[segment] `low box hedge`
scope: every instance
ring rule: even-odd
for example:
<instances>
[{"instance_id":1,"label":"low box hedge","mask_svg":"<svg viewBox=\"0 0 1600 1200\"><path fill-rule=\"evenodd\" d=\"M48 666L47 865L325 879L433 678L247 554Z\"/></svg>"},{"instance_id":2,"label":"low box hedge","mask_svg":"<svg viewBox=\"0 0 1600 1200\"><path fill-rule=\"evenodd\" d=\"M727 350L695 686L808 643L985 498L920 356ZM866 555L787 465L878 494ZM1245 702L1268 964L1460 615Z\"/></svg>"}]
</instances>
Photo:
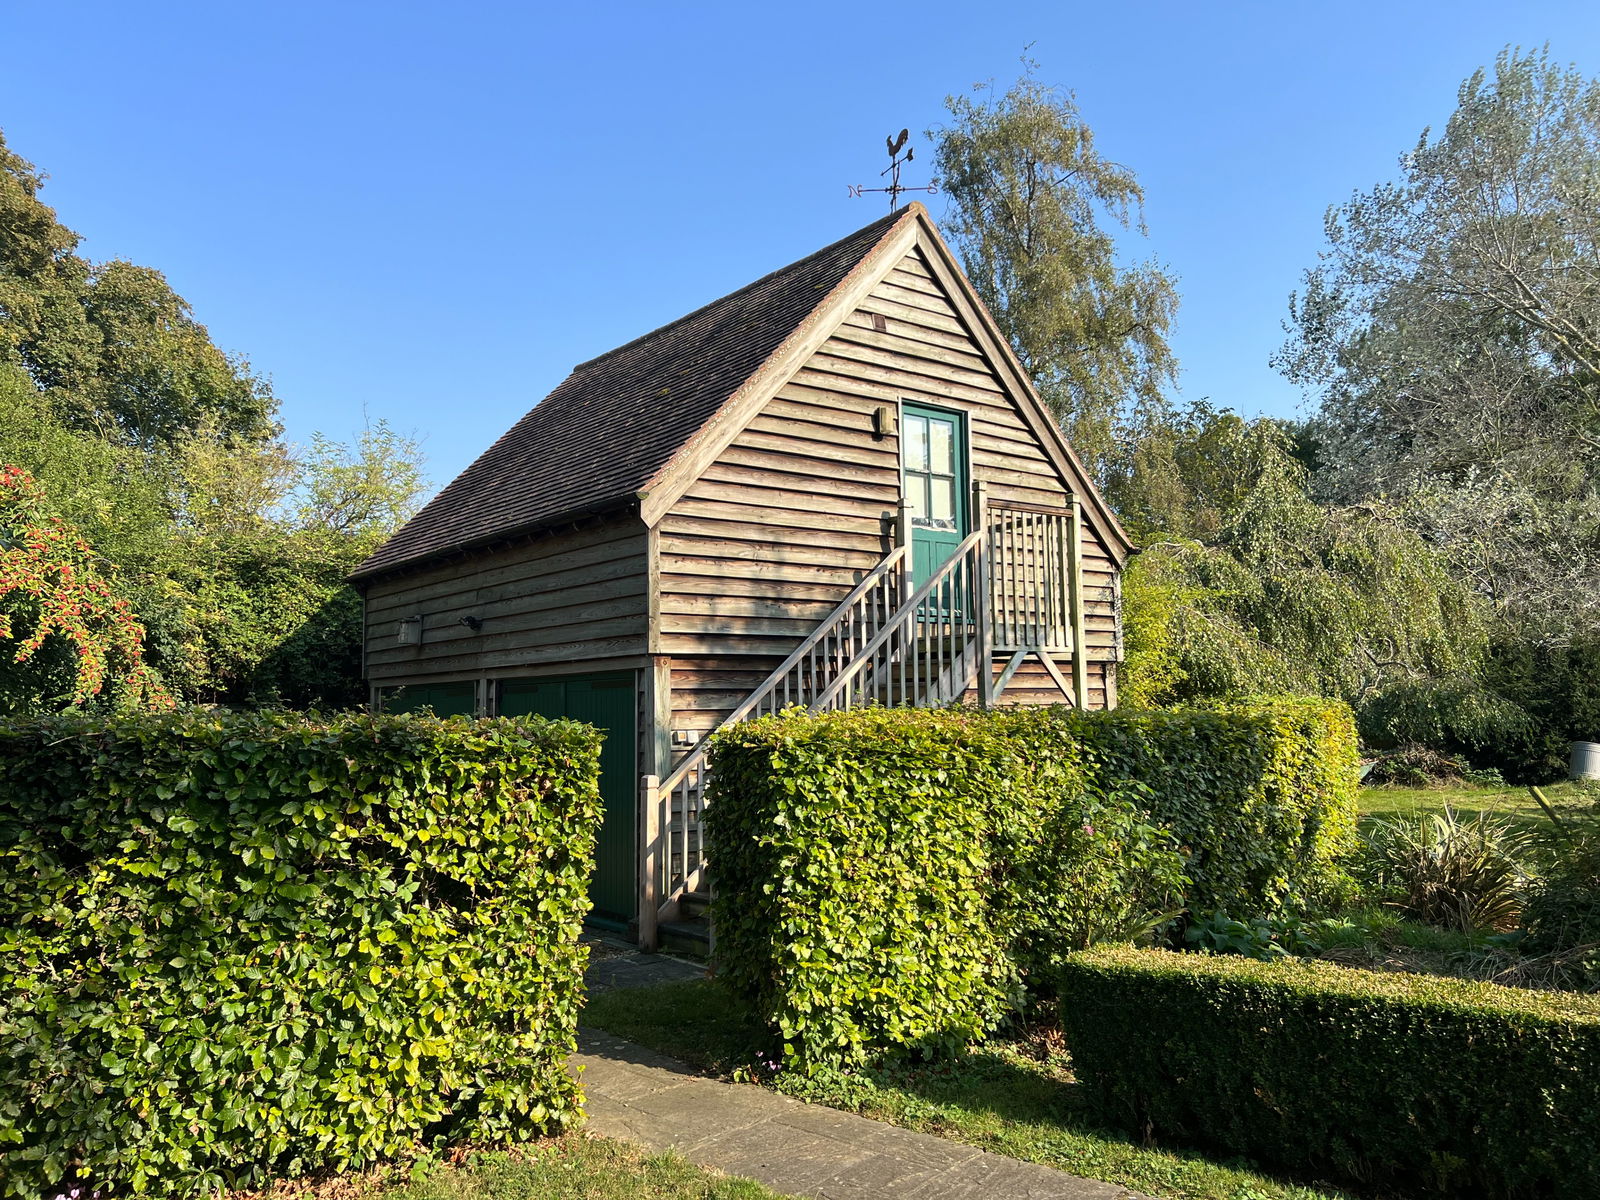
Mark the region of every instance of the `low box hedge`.
<instances>
[{"instance_id":1,"label":"low box hedge","mask_svg":"<svg viewBox=\"0 0 1600 1200\"><path fill-rule=\"evenodd\" d=\"M584 952L578 941L599 813L597 731L574 723L372 716L229 715L196 711L105 720L74 716L0 727L0 1196L40 1197L77 1183L102 1194L198 1195L316 1169L355 1167L449 1139L502 1139L561 1129L579 1115L579 1093L565 1066L574 1045Z\"/></svg>"},{"instance_id":2,"label":"low box hedge","mask_svg":"<svg viewBox=\"0 0 1600 1200\"><path fill-rule=\"evenodd\" d=\"M1248 912L1267 912L1324 884L1354 826L1355 743L1348 708L1289 698L1220 711L1078 713L1068 709L1021 711L865 709L811 716L795 712L732 727L714 741L706 833L717 886L714 904L719 972L764 1017L791 1056L806 1063L852 1061L886 1049L927 1050L957 1045L982 1033L1029 990L1049 985L1062 955L1100 939L1128 940L1150 915L1231 903Z\"/></svg>"},{"instance_id":3,"label":"low box hedge","mask_svg":"<svg viewBox=\"0 0 1600 1200\"><path fill-rule=\"evenodd\" d=\"M1070 957L1060 972L1061 1014L1076 1075L1104 1118L1133 1132L1214 1148L1322 1179L1330 1174L1369 1187L1460 1197L1600 1196L1600 998L1532 991L1452 979L1353 970L1326 963L1278 962L1122 948L1100 948Z\"/></svg>"}]
</instances>

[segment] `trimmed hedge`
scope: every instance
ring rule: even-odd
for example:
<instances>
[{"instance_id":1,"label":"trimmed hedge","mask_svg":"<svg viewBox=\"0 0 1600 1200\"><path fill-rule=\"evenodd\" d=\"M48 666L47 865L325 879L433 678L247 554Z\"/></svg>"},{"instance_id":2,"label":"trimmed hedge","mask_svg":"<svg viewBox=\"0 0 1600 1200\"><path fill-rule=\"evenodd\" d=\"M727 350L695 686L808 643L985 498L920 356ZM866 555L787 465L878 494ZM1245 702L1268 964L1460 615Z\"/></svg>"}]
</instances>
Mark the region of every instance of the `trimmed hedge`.
<instances>
[{"instance_id":1,"label":"trimmed hedge","mask_svg":"<svg viewBox=\"0 0 1600 1200\"><path fill-rule=\"evenodd\" d=\"M1062 707L1004 712L996 718L1035 763L1063 757L1082 763L1086 776L1103 788L1116 781L1135 781L1148 789L1149 816L1172 830L1186 853L1187 903L1193 912L1217 910L1252 916L1272 916L1339 884L1341 860L1353 846L1357 819L1358 747L1353 715L1345 703L1315 698L1274 696L1200 709L1083 711Z\"/></svg>"},{"instance_id":2,"label":"trimmed hedge","mask_svg":"<svg viewBox=\"0 0 1600 1200\"><path fill-rule=\"evenodd\" d=\"M75 1182L106 1191L196 1195L317 1169L356 1167L450 1139L499 1139L561 1129L579 1116L579 1091L564 1067L574 1045L584 952L578 941L599 812L598 733L571 722L375 717L191 712L107 720L71 716L0 728L0 1195L34 1197Z\"/></svg>"},{"instance_id":3,"label":"trimmed hedge","mask_svg":"<svg viewBox=\"0 0 1600 1200\"><path fill-rule=\"evenodd\" d=\"M985 1031L1029 989L1047 985L1062 955L1101 939L1128 940L1153 916L1229 904L1265 913L1325 884L1354 821L1355 745L1348 709L1324 701L1261 701L1229 711L1077 713L1068 709L1020 711L865 709L809 717L797 712L732 727L715 737L707 812L708 849L715 866L719 971L772 1027L791 1057L805 1064L855 1061L882 1049L936 1050L964 1043Z\"/></svg>"},{"instance_id":4,"label":"trimmed hedge","mask_svg":"<svg viewBox=\"0 0 1600 1200\"><path fill-rule=\"evenodd\" d=\"M801 1066L858 1061L885 1045L935 1051L959 1047L991 1026L1003 1012L1011 984L1003 945L986 906L988 797L1012 785L1013 752L988 723L957 712L862 709L813 717L782 716L741 724L716 736L705 834L717 881L713 903L719 976L769 1021L790 1060Z\"/></svg>"},{"instance_id":5,"label":"trimmed hedge","mask_svg":"<svg viewBox=\"0 0 1600 1200\"><path fill-rule=\"evenodd\" d=\"M1600 1158L1594 1150L1600 1126L1600 999L1432 977L1359 971L1324 963L1262 962L1245 958L1108 948L1073 956L1061 970L1061 1012L1076 1075L1105 1119L1137 1133L1214 1147L1302 1173L1333 1173L1360 1184L1443 1196L1600 1196Z\"/></svg>"}]
</instances>

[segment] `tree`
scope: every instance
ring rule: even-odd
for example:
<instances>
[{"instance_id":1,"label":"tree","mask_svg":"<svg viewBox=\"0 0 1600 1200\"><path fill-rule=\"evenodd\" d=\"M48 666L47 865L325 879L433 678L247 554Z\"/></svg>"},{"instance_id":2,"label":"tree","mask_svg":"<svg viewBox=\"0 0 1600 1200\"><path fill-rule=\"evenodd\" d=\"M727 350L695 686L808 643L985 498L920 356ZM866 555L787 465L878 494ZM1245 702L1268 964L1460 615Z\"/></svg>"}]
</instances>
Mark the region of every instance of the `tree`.
<instances>
[{"instance_id":1,"label":"tree","mask_svg":"<svg viewBox=\"0 0 1600 1200\"><path fill-rule=\"evenodd\" d=\"M1561 641L1594 609L1592 570L1571 570L1600 557L1600 246L1600 85L1538 53L1506 50L1490 74L1479 70L1460 87L1457 108L1437 138L1428 131L1401 161L1401 177L1328 210L1328 249L1291 303L1290 338L1276 360L1283 371L1315 393L1320 401L1317 431L1326 468L1317 481L1324 494L1346 502L1388 496L1508 613L1538 617L1548 636ZM1509 514L1513 529L1490 524L1488 514ZM1547 582L1564 576L1572 586L1556 594Z\"/></svg>"},{"instance_id":2,"label":"tree","mask_svg":"<svg viewBox=\"0 0 1600 1200\"><path fill-rule=\"evenodd\" d=\"M1473 679L1484 651L1485 634L1480 605L1427 544L1383 506L1367 504L1349 507L1319 505L1307 493L1307 476L1288 432L1270 419L1246 422L1224 411L1194 426L1187 441L1203 452L1175 454L1174 461L1199 471L1201 484L1179 489L1208 499L1194 535L1148 540L1123 580L1127 651L1124 694L1146 704L1265 692L1306 692L1343 698L1359 708L1398 685L1443 679Z\"/></svg>"},{"instance_id":3,"label":"tree","mask_svg":"<svg viewBox=\"0 0 1600 1200\"><path fill-rule=\"evenodd\" d=\"M977 97L949 96L946 101L952 123L927 133L936 142L939 176L950 205L944 224L956 243L967 274L1086 463L1097 473L1115 447L1118 420L1141 405L1157 405L1177 366L1166 339L1178 303L1174 282L1154 263L1121 267L1114 238L1101 223L1145 233L1142 217L1143 192L1130 169L1102 157L1071 93L1045 86L1034 77L1034 64L1025 59L1025 73L1004 95L996 96L992 84L979 88Z\"/></svg>"},{"instance_id":4,"label":"tree","mask_svg":"<svg viewBox=\"0 0 1600 1200\"><path fill-rule=\"evenodd\" d=\"M9 148L0 134L0 362L21 367L67 425L146 447L172 442L209 419L228 433L255 438L271 436L276 403L267 381L253 373L246 361L223 354L159 272L123 261L93 264L76 254L79 239L39 198L44 176Z\"/></svg>"},{"instance_id":5,"label":"tree","mask_svg":"<svg viewBox=\"0 0 1600 1200\"><path fill-rule=\"evenodd\" d=\"M0 713L53 711L100 701L119 707L170 707L171 700L143 659L143 629L127 601L116 593L113 578L79 533L50 507L44 492L25 470L0 464Z\"/></svg>"}]
</instances>

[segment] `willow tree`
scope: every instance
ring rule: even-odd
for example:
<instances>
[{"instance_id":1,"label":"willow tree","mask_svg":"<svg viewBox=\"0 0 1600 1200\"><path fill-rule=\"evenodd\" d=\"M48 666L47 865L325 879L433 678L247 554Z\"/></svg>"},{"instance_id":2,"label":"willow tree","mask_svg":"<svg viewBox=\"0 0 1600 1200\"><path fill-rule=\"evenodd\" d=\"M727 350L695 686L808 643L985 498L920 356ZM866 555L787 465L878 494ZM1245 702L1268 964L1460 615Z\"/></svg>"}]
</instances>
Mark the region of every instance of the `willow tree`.
<instances>
[{"instance_id":1,"label":"willow tree","mask_svg":"<svg viewBox=\"0 0 1600 1200\"><path fill-rule=\"evenodd\" d=\"M1481 605L1422 539L1382 505L1334 506L1318 504L1308 495L1306 472L1287 431L1271 420L1243 421L1228 413L1216 413L1209 422L1199 421L1172 461L1182 473L1202 476L1191 492L1211 497L1191 535L1150 539L1129 568L1124 583L1128 659L1123 692L1135 703L1151 704L1261 692L1304 692L1340 697L1361 708L1394 688L1474 679L1486 644Z\"/></svg>"},{"instance_id":2,"label":"willow tree","mask_svg":"<svg viewBox=\"0 0 1600 1200\"><path fill-rule=\"evenodd\" d=\"M928 131L936 146L939 179L950 204L942 222L954 241L968 276L1081 455L1099 474L1113 449L1120 420L1142 404L1157 405L1177 366L1166 338L1178 303L1173 280L1153 261L1127 267L1118 262L1117 231L1144 233L1142 189L1130 169L1103 156L1071 93L1040 83L1027 62L1025 73L1007 92L997 95L992 84L946 100L950 123Z\"/></svg>"}]
</instances>

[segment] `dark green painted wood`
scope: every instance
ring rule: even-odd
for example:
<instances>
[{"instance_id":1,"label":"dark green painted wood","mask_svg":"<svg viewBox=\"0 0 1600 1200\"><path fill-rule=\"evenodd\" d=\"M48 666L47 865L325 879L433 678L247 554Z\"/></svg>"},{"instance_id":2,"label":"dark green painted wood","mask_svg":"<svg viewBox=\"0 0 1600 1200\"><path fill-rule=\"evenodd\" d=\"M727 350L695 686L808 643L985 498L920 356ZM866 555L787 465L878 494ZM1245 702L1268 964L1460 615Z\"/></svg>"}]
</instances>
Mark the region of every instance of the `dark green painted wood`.
<instances>
[{"instance_id":1,"label":"dark green painted wood","mask_svg":"<svg viewBox=\"0 0 1600 1200\"><path fill-rule=\"evenodd\" d=\"M901 444L903 483L911 511L914 585L919 586L949 559L968 531L969 488L965 424L960 413L906 403L903 407Z\"/></svg>"},{"instance_id":2,"label":"dark green painted wood","mask_svg":"<svg viewBox=\"0 0 1600 1200\"><path fill-rule=\"evenodd\" d=\"M604 812L596 850L596 865L589 892L596 916L625 922L637 916L637 801L635 680L631 672L600 675L502 681L499 712L504 716L531 715L569 718L594 725L606 733L601 752L600 788Z\"/></svg>"},{"instance_id":3,"label":"dark green painted wood","mask_svg":"<svg viewBox=\"0 0 1600 1200\"><path fill-rule=\"evenodd\" d=\"M476 715L476 684L472 680L443 683L418 683L382 689L380 706L383 711L394 713L417 713L429 709L437 716Z\"/></svg>"}]
</instances>

